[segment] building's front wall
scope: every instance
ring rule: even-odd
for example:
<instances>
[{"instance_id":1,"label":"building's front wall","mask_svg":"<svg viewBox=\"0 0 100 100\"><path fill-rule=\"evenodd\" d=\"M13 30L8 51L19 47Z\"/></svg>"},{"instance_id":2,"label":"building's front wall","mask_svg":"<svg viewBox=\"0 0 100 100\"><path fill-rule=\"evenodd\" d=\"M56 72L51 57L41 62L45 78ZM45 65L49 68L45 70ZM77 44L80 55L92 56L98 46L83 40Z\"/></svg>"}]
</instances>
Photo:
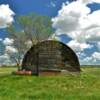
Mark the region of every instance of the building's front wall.
<instances>
[{"instance_id":1,"label":"building's front wall","mask_svg":"<svg viewBox=\"0 0 100 100\"><path fill-rule=\"evenodd\" d=\"M37 62L38 64L39 70L48 69L59 69L57 70L62 69L72 71L80 71L80 67L78 59L74 52L68 47L62 43L61 42L53 41L45 41L43 42L37 44L39 45L34 45L27 53L24 58L22 66L22 69L31 70L35 71L37 66Z\"/></svg>"}]
</instances>

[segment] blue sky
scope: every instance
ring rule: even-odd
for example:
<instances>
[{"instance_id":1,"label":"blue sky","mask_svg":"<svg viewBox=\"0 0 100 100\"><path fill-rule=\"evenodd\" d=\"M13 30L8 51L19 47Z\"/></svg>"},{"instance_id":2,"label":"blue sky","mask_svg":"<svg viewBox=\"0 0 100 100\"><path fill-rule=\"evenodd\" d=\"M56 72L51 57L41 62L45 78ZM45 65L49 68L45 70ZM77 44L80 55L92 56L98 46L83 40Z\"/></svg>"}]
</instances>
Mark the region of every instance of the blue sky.
<instances>
[{"instance_id":1,"label":"blue sky","mask_svg":"<svg viewBox=\"0 0 100 100\"><path fill-rule=\"evenodd\" d=\"M11 9L15 12L16 12L17 15L30 14L28 13L35 12L43 15L54 16L56 15L58 10L60 9L63 2L66 2L66 0L52 0L54 1L50 0L0 0L0 4L9 4Z\"/></svg>"},{"instance_id":2,"label":"blue sky","mask_svg":"<svg viewBox=\"0 0 100 100\"><path fill-rule=\"evenodd\" d=\"M59 9L61 9L62 3L67 1L65 0L52 0L54 1L50 0L0 0L0 4L9 4L10 8L15 12L16 16L22 15L26 15L32 13L33 12L37 13L41 15L46 15L52 17L52 16L56 16L58 12ZM1 32L0 37L3 37L4 38L6 34L5 29L0 29L0 34ZM54 5L51 4L55 3L54 4Z\"/></svg>"},{"instance_id":3,"label":"blue sky","mask_svg":"<svg viewBox=\"0 0 100 100\"><path fill-rule=\"evenodd\" d=\"M59 10L63 9L62 4L68 1L69 1L69 4L73 1L75 0L0 0L0 5L4 4L8 4L9 6L15 14L15 16L24 15L30 14L30 13L34 12L41 15L46 15L51 17L52 18L57 17L58 19L60 18L56 16L60 15L58 13ZM96 41L86 41L83 43L84 42L79 43L80 41L77 42L77 41L78 40L74 39L65 32L65 33L59 35L61 36L56 38L59 38L61 42L67 43L69 41L71 41L72 42L68 43L70 44L73 46L73 42L74 41L75 41L77 44L78 45L73 47L76 47L79 46L81 47L83 44L83 46L87 46L90 48L81 48L82 50L78 51L77 50L75 51L79 57L80 58L80 62L84 59L84 63L83 61L82 64L84 64L87 58L89 60L90 58L90 61L86 62L86 64L100 64L100 63L98 63L100 60L96 59L97 61L98 62L91 63L92 59L91 56L93 56L93 57L97 54L99 54L99 50L97 46L98 42L94 43ZM91 9L91 13L96 12L94 11L100 10L100 3L96 2L94 3L87 3L89 4L85 5ZM6 29L2 29L1 27L0 32L0 38L4 39L5 37L6 39L8 32L7 34ZM0 42L0 44L0 49L2 46ZM59 28L55 26L53 26L56 28ZM88 1L90 0L85 0ZM84 57L86 58L85 60ZM71 40L73 40L73 41L72 41Z\"/></svg>"},{"instance_id":4,"label":"blue sky","mask_svg":"<svg viewBox=\"0 0 100 100\"><path fill-rule=\"evenodd\" d=\"M58 13L58 12L61 8L62 4L66 2L67 1L71 2L74 0L0 0L0 4L9 4L10 8L15 12L16 16L22 15L26 15L31 13L34 12L42 15L46 15L52 17L56 16ZM87 5L92 9L92 11L100 9L100 4L94 3L95 4L91 4ZM6 34L5 29L0 29L0 37L3 37L4 38ZM66 39L65 36L64 39Z\"/></svg>"}]
</instances>

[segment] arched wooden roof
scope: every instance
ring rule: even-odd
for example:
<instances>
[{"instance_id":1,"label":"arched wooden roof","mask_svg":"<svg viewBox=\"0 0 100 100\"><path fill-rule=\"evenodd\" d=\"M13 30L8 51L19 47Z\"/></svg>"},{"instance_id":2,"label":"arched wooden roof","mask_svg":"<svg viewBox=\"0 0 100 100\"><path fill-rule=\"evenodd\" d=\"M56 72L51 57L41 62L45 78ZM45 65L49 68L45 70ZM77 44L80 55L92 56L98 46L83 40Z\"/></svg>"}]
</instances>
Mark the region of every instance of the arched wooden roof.
<instances>
[{"instance_id":1,"label":"arched wooden roof","mask_svg":"<svg viewBox=\"0 0 100 100\"><path fill-rule=\"evenodd\" d=\"M33 70L33 72L36 68L37 59L39 63L38 66L39 64L39 69L52 69L67 70L73 72L81 71L80 70L80 66L78 58L74 51L69 47L63 43L58 41L51 40L48 40L40 42L36 45L33 45L25 55L22 63L22 69L29 70ZM37 51L38 53L38 59L37 56Z\"/></svg>"}]
</instances>

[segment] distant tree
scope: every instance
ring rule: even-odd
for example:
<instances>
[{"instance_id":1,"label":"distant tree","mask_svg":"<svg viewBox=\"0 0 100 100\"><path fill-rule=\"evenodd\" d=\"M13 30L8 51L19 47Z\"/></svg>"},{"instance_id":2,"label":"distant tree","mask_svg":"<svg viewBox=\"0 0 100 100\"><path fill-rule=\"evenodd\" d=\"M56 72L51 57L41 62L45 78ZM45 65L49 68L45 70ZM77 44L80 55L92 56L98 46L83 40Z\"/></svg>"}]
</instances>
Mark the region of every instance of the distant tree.
<instances>
[{"instance_id":1,"label":"distant tree","mask_svg":"<svg viewBox=\"0 0 100 100\"><path fill-rule=\"evenodd\" d=\"M19 43L24 41L23 37L22 39L20 35L20 38L17 37L15 40L10 38L9 37L9 41L13 40L11 44L6 43L8 44L4 44L5 46L5 53L9 55L11 61L15 64L15 62L19 69L20 69L21 62L23 57L25 53L29 47L29 45L32 45L28 43L30 42L29 41L25 41L27 42L22 45L19 45L22 43Z\"/></svg>"},{"instance_id":2,"label":"distant tree","mask_svg":"<svg viewBox=\"0 0 100 100\"><path fill-rule=\"evenodd\" d=\"M35 14L31 14L27 16L20 16L16 18L16 23L9 27L7 30L9 34L9 37L14 39L14 46L18 51L18 55L20 56L17 56L17 60L20 62L21 59L22 61L22 57L29 48L33 45L43 40L45 40L49 38L53 32L51 19L50 18L46 16L42 16ZM38 51L38 48L37 49Z\"/></svg>"}]
</instances>

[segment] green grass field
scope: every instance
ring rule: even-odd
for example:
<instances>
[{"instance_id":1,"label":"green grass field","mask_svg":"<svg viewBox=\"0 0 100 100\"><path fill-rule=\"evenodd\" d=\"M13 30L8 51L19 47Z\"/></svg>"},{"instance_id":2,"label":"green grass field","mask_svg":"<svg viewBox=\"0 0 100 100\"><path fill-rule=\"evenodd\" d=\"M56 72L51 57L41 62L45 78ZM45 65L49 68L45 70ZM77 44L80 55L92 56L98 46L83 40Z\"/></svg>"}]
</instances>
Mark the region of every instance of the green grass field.
<instances>
[{"instance_id":1,"label":"green grass field","mask_svg":"<svg viewBox=\"0 0 100 100\"><path fill-rule=\"evenodd\" d=\"M82 71L80 75L70 75L48 76L42 77L44 76L35 77L37 76L25 76L11 75L11 72L16 70L16 68L0 68L0 100L100 100L100 68L93 68L90 67L86 68L82 68Z\"/></svg>"}]
</instances>

